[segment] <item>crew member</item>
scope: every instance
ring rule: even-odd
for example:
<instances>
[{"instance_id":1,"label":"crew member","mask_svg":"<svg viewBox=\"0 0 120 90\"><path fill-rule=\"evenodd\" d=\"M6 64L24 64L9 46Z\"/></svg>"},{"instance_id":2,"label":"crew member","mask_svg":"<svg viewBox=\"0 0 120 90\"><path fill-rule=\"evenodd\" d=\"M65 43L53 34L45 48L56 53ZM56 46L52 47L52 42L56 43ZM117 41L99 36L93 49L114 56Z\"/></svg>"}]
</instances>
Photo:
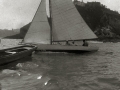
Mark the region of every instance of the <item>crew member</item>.
<instances>
[{"instance_id":1,"label":"crew member","mask_svg":"<svg viewBox=\"0 0 120 90\"><path fill-rule=\"evenodd\" d=\"M88 42L84 40L83 41L83 45L81 46L88 46Z\"/></svg>"},{"instance_id":2,"label":"crew member","mask_svg":"<svg viewBox=\"0 0 120 90\"><path fill-rule=\"evenodd\" d=\"M71 44L67 41L66 40L66 45L70 45Z\"/></svg>"}]
</instances>

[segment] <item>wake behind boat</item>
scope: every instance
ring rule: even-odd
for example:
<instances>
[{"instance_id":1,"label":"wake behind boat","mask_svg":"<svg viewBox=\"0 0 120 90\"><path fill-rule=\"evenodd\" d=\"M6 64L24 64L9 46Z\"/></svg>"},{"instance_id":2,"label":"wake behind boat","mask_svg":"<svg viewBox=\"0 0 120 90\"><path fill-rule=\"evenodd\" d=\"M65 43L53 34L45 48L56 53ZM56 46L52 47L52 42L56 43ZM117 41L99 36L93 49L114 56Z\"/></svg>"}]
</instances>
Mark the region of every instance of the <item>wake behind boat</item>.
<instances>
[{"instance_id":1,"label":"wake behind boat","mask_svg":"<svg viewBox=\"0 0 120 90\"><path fill-rule=\"evenodd\" d=\"M37 50L42 51L62 52L80 52L93 51L97 51L98 49L98 47L94 47L88 46L88 47L80 45L75 46L73 45L60 45L58 44L54 45L54 42L60 43L63 42L68 41L66 42L73 41L75 42L79 40L94 39L98 37L93 33L93 32L88 26L85 22L81 16L78 12L72 1L73 0L46 0L47 1L49 1L49 9L48 7L50 14L49 21L48 23L48 19L46 11L46 3L45 0L42 0L41 0L40 4L33 19L28 31L25 37L24 42L27 43L34 43L38 46Z\"/></svg>"}]
</instances>

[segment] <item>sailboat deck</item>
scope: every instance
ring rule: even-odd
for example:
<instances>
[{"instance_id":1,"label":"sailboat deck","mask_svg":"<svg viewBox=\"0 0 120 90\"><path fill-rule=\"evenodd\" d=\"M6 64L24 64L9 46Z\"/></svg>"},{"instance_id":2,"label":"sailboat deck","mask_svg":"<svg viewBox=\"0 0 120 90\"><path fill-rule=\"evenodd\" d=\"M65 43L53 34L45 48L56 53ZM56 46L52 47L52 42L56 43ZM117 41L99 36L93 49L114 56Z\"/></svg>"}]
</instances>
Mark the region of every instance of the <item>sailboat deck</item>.
<instances>
[{"instance_id":1,"label":"sailboat deck","mask_svg":"<svg viewBox=\"0 0 120 90\"><path fill-rule=\"evenodd\" d=\"M90 46L86 47L88 46L74 46L60 45L37 45L37 50L42 51L47 51L60 52L83 52L96 51L98 50L98 47L94 47Z\"/></svg>"}]
</instances>

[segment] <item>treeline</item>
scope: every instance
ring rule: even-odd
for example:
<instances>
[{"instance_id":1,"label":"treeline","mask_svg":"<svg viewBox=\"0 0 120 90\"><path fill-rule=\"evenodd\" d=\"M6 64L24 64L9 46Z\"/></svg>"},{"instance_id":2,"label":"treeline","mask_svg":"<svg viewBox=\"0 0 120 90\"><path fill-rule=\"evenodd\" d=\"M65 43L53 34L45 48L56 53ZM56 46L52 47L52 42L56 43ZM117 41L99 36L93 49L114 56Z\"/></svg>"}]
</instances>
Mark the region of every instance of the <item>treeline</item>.
<instances>
[{"instance_id":1,"label":"treeline","mask_svg":"<svg viewBox=\"0 0 120 90\"><path fill-rule=\"evenodd\" d=\"M86 2L88 3L81 2L85 4L84 5L78 4L76 3L75 5L81 15L90 28L94 31L99 38L105 38L103 37L112 38L120 38L120 14L116 11L111 10L107 8L105 8L107 7L99 2ZM78 3L80 3L79 0Z\"/></svg>"}]
</instances>

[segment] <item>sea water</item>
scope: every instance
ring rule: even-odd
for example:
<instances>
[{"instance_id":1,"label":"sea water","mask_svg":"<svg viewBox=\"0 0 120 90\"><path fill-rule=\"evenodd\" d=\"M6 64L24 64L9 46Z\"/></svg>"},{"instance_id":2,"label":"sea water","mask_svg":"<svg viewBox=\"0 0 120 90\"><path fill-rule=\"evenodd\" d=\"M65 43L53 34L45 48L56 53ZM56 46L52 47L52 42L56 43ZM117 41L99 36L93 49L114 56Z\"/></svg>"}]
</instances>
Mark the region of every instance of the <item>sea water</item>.
<instances>
[{"instance_id":1,"label":"sea water","mask_svg":"<svg viewBox=\"0 0 120 90\"><path fill-rule=\"evenodd\" d=\"M95 43L91 45L97 46L99 47L99 51L92 53L84 53L80 54L68 53L42 53L38 52L34 53L32 57L27 57L20 61L13 62L0 67L1 68L0 75L0 79L1 89L4 90L120 90L120 43Z\"/></svg>"}]
</instances>

